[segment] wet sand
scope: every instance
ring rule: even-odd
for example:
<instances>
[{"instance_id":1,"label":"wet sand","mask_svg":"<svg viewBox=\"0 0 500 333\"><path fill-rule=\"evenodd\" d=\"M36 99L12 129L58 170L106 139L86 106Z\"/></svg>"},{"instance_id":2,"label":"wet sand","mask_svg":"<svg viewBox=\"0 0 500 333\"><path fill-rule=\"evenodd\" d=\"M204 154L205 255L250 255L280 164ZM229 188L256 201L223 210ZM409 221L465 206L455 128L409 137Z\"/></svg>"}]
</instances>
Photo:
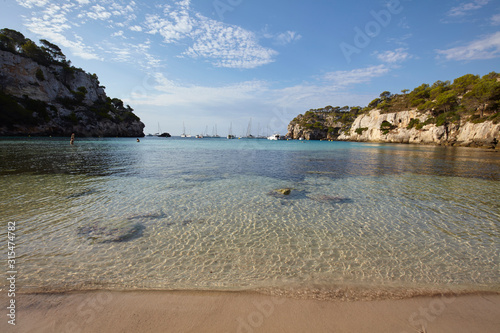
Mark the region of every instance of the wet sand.
<instances>
[{"instance_id":1,"label":"wet sand","mask_svg":"<svg viewBox=\"0 0 500 333\"><path fill-rule=\"evenodd\" d=\"M498 332L500 325L500 294L484 294L452 296L418 297L400 300L354 301L326 301L306 299L277 298L252 292L195 292L173 291L140 291L118 292L95 291L91 292L82 292L23 294L16 294L16 327L8 324L7 309L3 306L0 327L0 332L211 332L360 332L394 332L401 333L428 332ZM8 304L7 295L4 291L0 297L1 304Z\"/></svg>"}]
</instances>

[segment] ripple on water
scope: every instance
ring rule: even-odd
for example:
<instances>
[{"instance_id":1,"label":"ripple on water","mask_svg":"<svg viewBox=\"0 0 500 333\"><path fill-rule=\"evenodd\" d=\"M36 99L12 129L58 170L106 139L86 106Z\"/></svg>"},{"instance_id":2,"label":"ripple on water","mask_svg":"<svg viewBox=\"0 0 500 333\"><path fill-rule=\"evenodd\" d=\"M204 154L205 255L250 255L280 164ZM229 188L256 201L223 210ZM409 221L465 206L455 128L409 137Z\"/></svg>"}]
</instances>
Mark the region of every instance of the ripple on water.
<instances>
[{"instance_id":1,"label":"ripple on water","mask_svg":"<svg viewBox=\"0 0 500 333\"><path fill-rule=\"evenodd\" d=\"M354 169L349 170L349 176L341 177L325 163L333 163L331 158L314 158L316 173L303 165L300 177L292 176L297 169L287 170L284 177L260 175L255 170L232 173L225 167L218 169L218 162L208 161L209 165L200 169L190 164L186 173L169 160L157 158L158 163L166 162L172 170L155 163L156 171L127 170L119 162L117 172L98 177L93 174L51 173L41 174L21 173L2 176L1 200L2 222L16 220L19 226L19 250L23 271L19 284L21 288L84 289L98 288L211 289L257 289L268 293L304 297L349 299L395 297L444 292L465 292L481 290L498 290L499 252L500 190L496 181L482 179L398 172L394 174L371 175L372 171L353 176ZM279 188L291 188L290 195L266 195Z\"/></svg>"}]
</instances>

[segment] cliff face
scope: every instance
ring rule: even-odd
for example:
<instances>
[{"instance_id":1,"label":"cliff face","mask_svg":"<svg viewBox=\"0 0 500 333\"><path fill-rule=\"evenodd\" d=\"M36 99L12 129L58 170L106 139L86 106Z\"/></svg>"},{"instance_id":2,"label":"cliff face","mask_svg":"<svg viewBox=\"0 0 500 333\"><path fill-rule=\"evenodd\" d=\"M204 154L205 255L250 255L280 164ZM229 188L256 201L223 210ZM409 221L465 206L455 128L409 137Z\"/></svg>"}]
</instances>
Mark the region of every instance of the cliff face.
<instances>
[{"instance_id":1,"label":"cliff face","mask_svg":"<svg viewBox=\"0 0 500 333\"><path fill-rule=\"evenodd\" d=\"M342 123L324 122L315 126L320 129L307 128L300 124L301 116L298 117L288 125L288 136L294 139L304 138L309 139L332 139L344 141L377 142L451 145L470 146L480 146L491 147L494 139L500 141L500 124L495 124L491 121L476 123L462 121L454 123L445 123L439 126L433 123L425 124L426 119L431 118L431 113L423 113L413 110L388 113L382 113L378 110L373 110L368 113L357 116L349 129ZM412 124L420 124L420 126L412 126ZM326 126L329 130L325 131Z\"/></svg>"},{"instance_id":2,"label":"cliff face","mask_svg":"<svg viewBox=\"0 0 500 333\"><path fill-rule=\"evenodd\" d=\"M337 138L342 130L346 130L348 125L355 118L350 114L346 113L344 114L334 113L326 111L317 111L315 112L309 111L304 115L298 115L295 119L290 122L287 129L288 131L286 136L295 139L317 140L326 139L333 140ZM352 120L348 118L352 116Z\"/></svg>"},{"instance_id":3,"label":"cliff face","mask_svg":"<svg viewBox=\"0 0 500 333\"><path fill-rule=\"evenodd\" d=\"M348 134L343 133L337 140L356 141L379 142L406 143L417 143L447 145L474 146L491 146L493 139L500 140L500 124L495 124L490 121L486 121L481 123L476 123L461 121L457 123L446 123L440 126L433 124L424 125L420 128L408 126L412 120L417 119L420 124L425 124L425 121L432 116L427 113L422 114L415 110L381 114L379 110L373 110L367 114L358 116L352 125ZM387 127L387 131L380 130L384 122L390 123L393 126Z\"/></svg>"},{"instance_id":4,"label":"cliff face","mask_svg":"<svg viewBox=\"0 0 500 333\"><path fill-rule=\"evenodd\" d=\"M68 136L74 133L78 136L144 136L143 131L144 125L128 106L124 107L120 100L107 97L96 76L86 73L82 70L58 65L44 66L29 58L9 52L0 50L0 112L2 119L0 126L0 135L59 135Z\"/></svg>"}]
</instances>

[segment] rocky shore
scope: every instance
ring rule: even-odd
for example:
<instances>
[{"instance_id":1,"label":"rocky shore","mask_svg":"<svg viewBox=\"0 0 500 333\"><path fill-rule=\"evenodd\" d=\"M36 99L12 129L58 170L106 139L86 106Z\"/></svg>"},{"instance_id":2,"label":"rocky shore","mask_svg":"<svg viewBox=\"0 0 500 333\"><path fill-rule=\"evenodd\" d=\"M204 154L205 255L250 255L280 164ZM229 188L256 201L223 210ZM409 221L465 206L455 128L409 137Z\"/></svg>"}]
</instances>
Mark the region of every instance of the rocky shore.
<instances>
[{"instance_id":1,"label":"rocky shore","mask_svg":"<svg viewBox=\"0 0 500 333\"><path fill-rule=\"evenodd\" d=\"M373 110L366 114L358 116L347 133L343 133L337 137L337 140L350 141L425 144L452 145L479 147L491 147L495 141L500 139L500 124L495 124L491 121L477 123L462 121L458 123L445 123L439 127L434 124L423 125L420 129L410 123L425 124L426 120L432 116L428 113L420 113L416 110L382 114L379 110ZM380 129L387 123L391 124L385 129Z\"/></svg>"},{"instance_id":2,"label":"rocky shore","mask_svg":"<svg viewBox=\"0 0 500 333\"><path fill-rule=\"evenodd\" d=\"M304 123L304 116L300 115L289 124L287 136L292 139L349 141L424 144L451 145L474 147L494 147L500 139L500 124L489 121L475 123L470 121L446 122L438 126L434 123L425 124L432 116L430 112L421 112L416 109L412 110L389 113L383 113L378 108L365 114L358 115L351 124L339 121L335 114L316 113L313 125Z\"/></svg>"}]
</instances>

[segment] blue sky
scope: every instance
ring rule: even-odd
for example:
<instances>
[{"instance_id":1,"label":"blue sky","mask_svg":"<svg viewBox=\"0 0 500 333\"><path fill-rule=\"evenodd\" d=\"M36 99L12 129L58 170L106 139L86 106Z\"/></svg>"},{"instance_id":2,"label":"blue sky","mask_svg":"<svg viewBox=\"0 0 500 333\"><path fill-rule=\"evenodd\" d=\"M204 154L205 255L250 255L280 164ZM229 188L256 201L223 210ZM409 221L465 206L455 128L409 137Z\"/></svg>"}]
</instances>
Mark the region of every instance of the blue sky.
<instances>
[{"instance_id":1,"label":"blue sky","mask_svg":"<svg viewBox=\"0 0 500 333\"><path fill-rule=\"evenodd\" d=\"M184 125L192 135L212 130L217 124L218 134L225 135L231 123L235 135L243 135L251 117L253 134L271 132L285 133L288 122L301 112L325 106L365 106L385 89L394 93L439 80L450 80L468 73L483 75L493 71L500 72L500 2L492 0L442 0L438 1L392 0L326 1L270 0L166 0L162 1L78 0L2 0L1 25L19 31L36 42L43 38L59 45L74 65L98 76L109 97L121 98L132 107L146 125L145 133L155 133L159 122L162 130L179 136Z\"/></svg>"}]
</instances>

